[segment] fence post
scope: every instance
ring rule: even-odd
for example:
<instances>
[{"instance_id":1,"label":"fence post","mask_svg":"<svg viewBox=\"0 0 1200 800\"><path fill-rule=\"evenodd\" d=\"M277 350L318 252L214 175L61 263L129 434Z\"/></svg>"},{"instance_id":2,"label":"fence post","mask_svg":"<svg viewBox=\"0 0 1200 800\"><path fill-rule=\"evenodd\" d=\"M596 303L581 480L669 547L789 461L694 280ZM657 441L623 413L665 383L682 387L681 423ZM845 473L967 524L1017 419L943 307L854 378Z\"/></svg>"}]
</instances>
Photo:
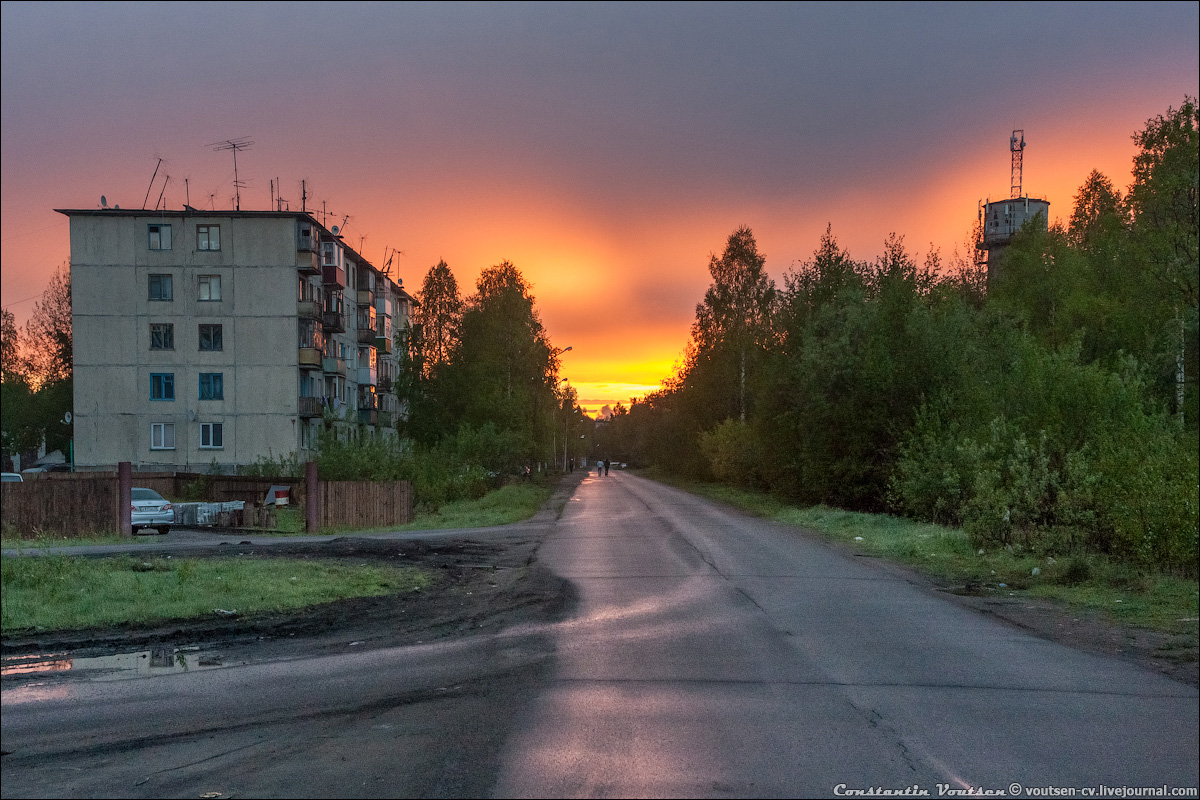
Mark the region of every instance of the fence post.
<instances>
[{"instance_id":1,"label":"fence post","mask_svg":"<svg viewBox=\"0 0 1200 800\"><path fill-rule=\"evenodd\" d=\"M131 462L125 461L118 463L117 477L118 483L118 534L124 537L132 537L131 502L132 477L131 468Z\"/></svg>"},{"instance_id":2,"label":"fence post","mask_svg":"<svg viewBox=\"0 0 1200 800\"><path fill-rule=\"evenodd\" d=\"M317 533L319 526L319 507L317 464L314 460L305 463L305 489L306 501L305 505L306 533Z\"/></svg>"}]
</instances>

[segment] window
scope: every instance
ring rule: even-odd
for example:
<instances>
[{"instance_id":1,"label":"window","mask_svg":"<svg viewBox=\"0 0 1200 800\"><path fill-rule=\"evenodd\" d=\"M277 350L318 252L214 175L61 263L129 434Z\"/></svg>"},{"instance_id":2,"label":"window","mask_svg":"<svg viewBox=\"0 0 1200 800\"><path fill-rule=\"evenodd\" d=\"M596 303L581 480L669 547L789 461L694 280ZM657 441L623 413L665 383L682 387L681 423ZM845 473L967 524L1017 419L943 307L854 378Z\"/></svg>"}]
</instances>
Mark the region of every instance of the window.
<instances>
[{"instance_id":1,"label":"window","mask_svg":"<svg viewBox=\"0 0 1200 800\"><path fill-rule=\"evenodd\" d=\"M148 276L148 299L151 301L173 301L172 282L172 276L163 274L152 274Z\"/></svg>"},{"instance_id":2,"label":"window","mask_svg":"<svg viewBox=\"0 0 1200 800\"><path fill-rule=\"evenodd\" d=\"M150 350L174 350L173 323L150 323Z\"/></svg>"},{"instance_id":3,"label":"window","mask_svg":"<svg viewBox=\"0 0 1200 800\"><path fill-rule=\"evenodd\" d=\"M220 250L220 234L218 225L197 225L197 250L206 251L216 251Z\"/></svg>"},{"instance_id":4,"label":"window","mask_svg":"<svg viewBox=\"0 0 1200 800\"><path fill-rule=\"evenodd\" d=\"M151 428L151 450L166 450L175 449L175 427L174 423L152 423Z\"/></svg>"},{"instance_id":5,"label":"window","mask_svg":"<svg viewBox=\"0 0 1200 800\"><path fill-rule=\"evenodd\" d=\"M204 301L221 301L221 281L220 276L212 275L201 275L199 278L199 300Z\"/></svg>"},{"instance_id":6,"label":"window","mask_svg":"<svg viewBox=\"0 0 1200 800\"><path fill-rule=\"evenodd\" d=\"M322 266L337 266L337 257L336 244L330 241L322 242Z\"/></svg>"},{"instance_id":7,"label":"window","mask_svg":"<svg viewBox=\"0 0 1200 800\"><path fill-rule=\"evenodd\" d=\"M218 324L199 324L199 351L223 351L223 338L222 325Z\"/></svg>"},{"instance_id":8,"label":"window","mask_svg":"<svg viewBox=\"0 0 1200 800\"><path fill-rule=\"evenodd\" d=\"M160 401L173 401L175 398L173 373L152 373L150 376L150 399Z\"/></svg>"},{"instance_id":9,"label":"window","mask_svg":"<svg viewBox=\"0 0 1200 800\"><path fill-rule=\"evenodd\" d=\"M223 373L200 373L199 378L199 400L223 400Z\"/></svg>"},{"instance_id":10,"label":"window","mask_svg":"<svg viewBox=\"0 0 1200 800\"><path fill-rule=\"evenodd\" d=\"M148 226L148 244L149 250L172 250L171 224L153 224Z\"/></svg>"},{"instance_id":11,"label":"window","mask_svg":"<svg viewBox=\"0 0 1200 800\"><path fill-rule=\"evenodd\" d=\"M200 428L201 435L200 440L200 447L204 449L218 449L223 448L223 423L201 423Z\"/></svg>"}]
</instances>

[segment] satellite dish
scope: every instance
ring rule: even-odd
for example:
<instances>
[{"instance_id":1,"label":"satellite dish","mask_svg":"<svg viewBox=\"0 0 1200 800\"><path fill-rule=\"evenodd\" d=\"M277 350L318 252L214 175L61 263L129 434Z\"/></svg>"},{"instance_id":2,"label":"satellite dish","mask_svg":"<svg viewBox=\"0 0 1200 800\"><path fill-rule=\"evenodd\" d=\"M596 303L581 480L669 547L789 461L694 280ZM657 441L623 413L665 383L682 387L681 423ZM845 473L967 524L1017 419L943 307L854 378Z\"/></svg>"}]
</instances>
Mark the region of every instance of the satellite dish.
<instances>
[{"instance_id":1,"label":"satellite dish","mask_svg":"<svg viewBox=\"0 0 1200 800\"><path fill-rule=\"evenodd\" d=\"M70 424L72 420L72 413L68 410L64 415L62 422L65 424Z\"/></svg>"},{"instance_id":2,"label":"satellite dish","mask_svg":"<svg viewBox=\"0 0 1200 800\"><path fill-rule=\"evenodd\" d=\"M339 232L339 227L335 225L335 226L332 227L332 235L337 236Z\"/></svg>"},{"instance_id":3,"label":"satellite dish","mask_svg":"<svg viewBox=\"0 0 1200 800\"><path fill-rule=\"evenodd\" d=\"M101 201L101 206L105 208L107 207L107 203L106 196L102 194L101 198L100 203Z\"/></svg>"}]
</instances>

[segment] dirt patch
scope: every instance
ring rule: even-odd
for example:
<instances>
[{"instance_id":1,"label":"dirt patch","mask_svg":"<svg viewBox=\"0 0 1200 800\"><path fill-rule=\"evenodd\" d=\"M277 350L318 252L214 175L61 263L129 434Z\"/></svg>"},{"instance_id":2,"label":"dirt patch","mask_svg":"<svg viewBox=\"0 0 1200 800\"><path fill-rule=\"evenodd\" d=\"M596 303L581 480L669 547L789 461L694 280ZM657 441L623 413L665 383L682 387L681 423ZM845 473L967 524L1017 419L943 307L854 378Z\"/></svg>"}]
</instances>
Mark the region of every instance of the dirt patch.
<instances>
[{"instance_id":1,"label":"dirt patch","mask_svg":"<svg viewBox=\"0 0 1200 800\"><path fill-rule=\"evenodd\" d=\"M536 563L537 536L480 541L468 538L431 541L373 539L348 537L322 543L254 544L218 544L206 550L158 551L154 556L272 558L337 560L353 564L385 564L422 567L435 575L435 584L419 592L342 600L301 609L233 617L217 616L142 625L95 628L2 640L3 656L66 651L77 657L160 646L199 646L206 651L220 651L225 657L265 660L339 652L348 647L384 647L432 641L443 637L494 632L514 624L559 620L569 613L575 601L573 586Z\"/></svg>"}]
</instances>

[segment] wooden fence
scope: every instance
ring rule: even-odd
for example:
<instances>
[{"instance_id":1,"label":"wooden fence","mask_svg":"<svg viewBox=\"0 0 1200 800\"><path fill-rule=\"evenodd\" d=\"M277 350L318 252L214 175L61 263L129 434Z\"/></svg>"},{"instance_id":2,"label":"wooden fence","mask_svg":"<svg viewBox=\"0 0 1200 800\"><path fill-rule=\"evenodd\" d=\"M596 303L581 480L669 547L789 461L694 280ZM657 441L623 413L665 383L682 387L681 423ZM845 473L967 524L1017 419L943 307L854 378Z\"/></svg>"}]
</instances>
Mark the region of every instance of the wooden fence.
<instances>
[{"instance_id":1,"label":"wooden fence","mask_svg":"<svg viewBox=\"0 0 1200 800\"><path fill-rule=\"evenodd\" d=\"M21 538L36 538L44 535L68 538L83 538L98 534L109 534L119 529L118 507L119 501L118 481L115 473L51 474L58 478L65 477L69 480L47 480L48 475L30 481L0 484L1 517L6 536L14 532Z\"/></svg>"},{"instance_id":2,"label":"wooden fence","mask_svg":"<svg viewBox=\"0 0 1200 800\"><path fill-rule=\"evenodd\" d=\"M319 514L319 527L377 528L402 525L412 522L414 518L414 500L412 484L407 481L381 483L360 481L318 481L318 493L320 497Z\"/></svg>"},{"instance_id":3,"label":"wooden fence","mask_svg":"<svg viewBox=\"0 0 1200 800\"><path fill-rule=\"evenodd\" d=\"M2 483L0 515L7 536L14 532L23 539L49 535L75 539L120 530L119 487L115 472L43 473L21 483ZM410 523L415 516L412 483L333 482L318 481L319 510L318 525L323 528L381 528ZM214 476L197 473L133 472L133 486L153 489L174 502L192 499L214 502L242 501L259 506L272 485L287 485L290 489L290 504L305 513L307 499L304 478L263 478L244 476Z\"/></svg>"}]
</instances>

